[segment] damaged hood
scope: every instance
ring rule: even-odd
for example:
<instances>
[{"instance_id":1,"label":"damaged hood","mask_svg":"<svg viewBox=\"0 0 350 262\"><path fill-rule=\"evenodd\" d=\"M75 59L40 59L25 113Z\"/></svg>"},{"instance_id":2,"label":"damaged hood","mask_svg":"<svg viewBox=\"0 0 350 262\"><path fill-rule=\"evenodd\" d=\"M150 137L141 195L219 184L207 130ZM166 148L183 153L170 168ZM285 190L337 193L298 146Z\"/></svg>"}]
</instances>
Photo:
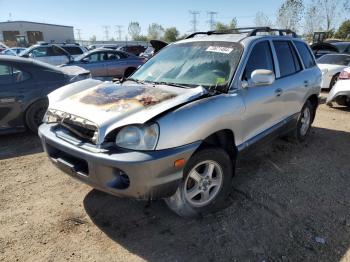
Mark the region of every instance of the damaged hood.
<instances>
[{"instance_id":1,"label":"damaged hood","mask_svg":"<svg viewBox=\"0 0 350 262\"><path fill-rule=\"evenodd\" d=\"M88 120L94 123L99 127L100 139L116 128L130 124L142 124L165 111L177 106L194 100L207 93L207 90L202 87L192 88L187 89L170 86L160 85L155 86L147 84L119 84L111 82L103 82L99 80L88 79L65 86L49 94L49 108L65 112Z\"/></svg>"}]
</instances>

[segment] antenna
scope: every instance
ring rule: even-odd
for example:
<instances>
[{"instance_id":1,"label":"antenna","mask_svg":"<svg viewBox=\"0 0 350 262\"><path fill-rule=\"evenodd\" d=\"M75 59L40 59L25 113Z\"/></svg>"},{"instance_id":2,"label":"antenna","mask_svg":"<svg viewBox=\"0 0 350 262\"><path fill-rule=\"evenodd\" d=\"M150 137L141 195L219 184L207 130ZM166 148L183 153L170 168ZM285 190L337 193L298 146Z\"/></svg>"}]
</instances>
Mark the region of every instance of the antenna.
<instances>
[{"instance_id":1,"label":"antenna","mask_svg":"<svg viewBox=\"0 0 350 262\"><path fill-rule=\"evenodd\" d=\"M189 12L193 17L191 21L190 22L192 25L192 31L195 32L197 31L197 26L198 22L197 17L200 13L199 11L189 11Z\"/></svg>"},{"instance_id":2,"label":"antenna","mask_svg":"<svg viewBox=\"0 0 350 262\"><path fill-rule=\"evenodd\" d=\"M210 17L208 21L207 21L209 25L210 29L210 30L214 30L215 29L215 25L216 23L214 17L219 13L212 11L208 11L207 14Z\"/></svg>"}]
</instances>

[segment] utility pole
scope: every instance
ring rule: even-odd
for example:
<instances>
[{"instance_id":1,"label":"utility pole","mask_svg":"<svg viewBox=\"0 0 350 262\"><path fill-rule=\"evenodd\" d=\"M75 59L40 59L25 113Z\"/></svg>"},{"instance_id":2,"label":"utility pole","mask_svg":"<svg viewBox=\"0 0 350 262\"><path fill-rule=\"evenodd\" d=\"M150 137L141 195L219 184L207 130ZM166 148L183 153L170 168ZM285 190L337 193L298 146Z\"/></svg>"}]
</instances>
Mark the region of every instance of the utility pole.
<instances>
[{"instance_id":1,"label":"utility pole","mask_svg":"<svg viewBox=\"0 0 350 262\"><path fill-rule=\"evenodd\" d=\"M115 25L116 31L115 33L117 34L117 37L120 42L122 39L122 25Z\"/></svg>"},{"instance_id":2,"label":"utility pole","mask_svg":"<svg viewBox=\"0 0 350 262\"><path fill-rule=\"evenodd\" d=\"M214 30L215 26L216 22L215 24L215 20L214 18L217 14L217 12L212 11L208 11L207 14L210 17L208 21L207 21L209 25L210 29L210 30Z\"/></svg>"},{"instance_id":3,"label":"utility pole","mask_svg":"<svg viewBox=\"0 0 350 262\"><path fill-rule=\"evenodd\" d=\"M193 32L197 32L197 27L198 21L197 16L201 13L198 11L189 11L190 15L192 15L192 20L190 22L192 26L192 30Z\"/></svg>"},{"instance_id":4,"label":"utility pole","mask_svg":"<svg viewBox=\"0 0 350 262\"><path fill-rule=\"evenodd\" d=\"M104 29L105 37L106 37L106 41L110 40L109 39L109 28L111 27L106 25L101 27L105 28Z\"/></svg>"},{"instance_id":5,"label":"utility pole","mask_svg":"<svg viewBox=\"0 0 350 262\"><path fill-rule=\"evenodd\" d=\"M81 33L82 29L76 29L77 35L78 35L78 39L81 45Z\"/></svg>"}]
</instances>

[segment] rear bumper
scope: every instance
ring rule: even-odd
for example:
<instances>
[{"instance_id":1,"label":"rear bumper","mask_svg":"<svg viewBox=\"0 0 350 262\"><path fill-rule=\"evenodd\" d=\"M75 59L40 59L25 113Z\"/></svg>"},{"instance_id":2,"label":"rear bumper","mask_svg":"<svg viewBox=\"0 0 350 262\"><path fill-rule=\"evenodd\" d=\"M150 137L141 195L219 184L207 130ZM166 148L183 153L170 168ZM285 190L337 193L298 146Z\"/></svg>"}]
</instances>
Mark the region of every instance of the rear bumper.
<instances>
[{"instance_id":1,"label":"rear bumper","mask_svg":"<svg viewBox=\"0 0 350 262\"><path fill-rule=\"evenodd\" d=\"M66 141L56 135L54 125L48 124L42 124L39 129L39 134L44 148L53 164L61 170L74 178L102 191L121 197L128 197L140 199L156 199L168 197L174 194L183 176L183 169L174 167L174 162L179 159L185 159L186 162L201 143L199 142L175 148L157 151L142 152L125 150L98 152L98 149L93 152L85 149L80 145Z\"/></svg>"}]
</instances>

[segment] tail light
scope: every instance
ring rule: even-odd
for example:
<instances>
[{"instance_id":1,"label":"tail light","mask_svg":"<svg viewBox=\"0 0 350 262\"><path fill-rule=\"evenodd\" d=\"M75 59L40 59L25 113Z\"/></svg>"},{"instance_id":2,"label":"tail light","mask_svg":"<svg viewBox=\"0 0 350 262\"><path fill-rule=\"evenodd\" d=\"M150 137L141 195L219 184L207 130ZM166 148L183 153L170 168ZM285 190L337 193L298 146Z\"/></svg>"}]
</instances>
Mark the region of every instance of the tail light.
<instances>
[{"instance_id":1,"label":"tail light","mask_svg":"<svg viewBox=\"0 0 350 262\"><path fill-rule=\"evenodd\" d=\"M349 80L350 78L350 69L346 69L342 71L339 76L339 79L344 80Z\"/></svg>"}]
</instances>

